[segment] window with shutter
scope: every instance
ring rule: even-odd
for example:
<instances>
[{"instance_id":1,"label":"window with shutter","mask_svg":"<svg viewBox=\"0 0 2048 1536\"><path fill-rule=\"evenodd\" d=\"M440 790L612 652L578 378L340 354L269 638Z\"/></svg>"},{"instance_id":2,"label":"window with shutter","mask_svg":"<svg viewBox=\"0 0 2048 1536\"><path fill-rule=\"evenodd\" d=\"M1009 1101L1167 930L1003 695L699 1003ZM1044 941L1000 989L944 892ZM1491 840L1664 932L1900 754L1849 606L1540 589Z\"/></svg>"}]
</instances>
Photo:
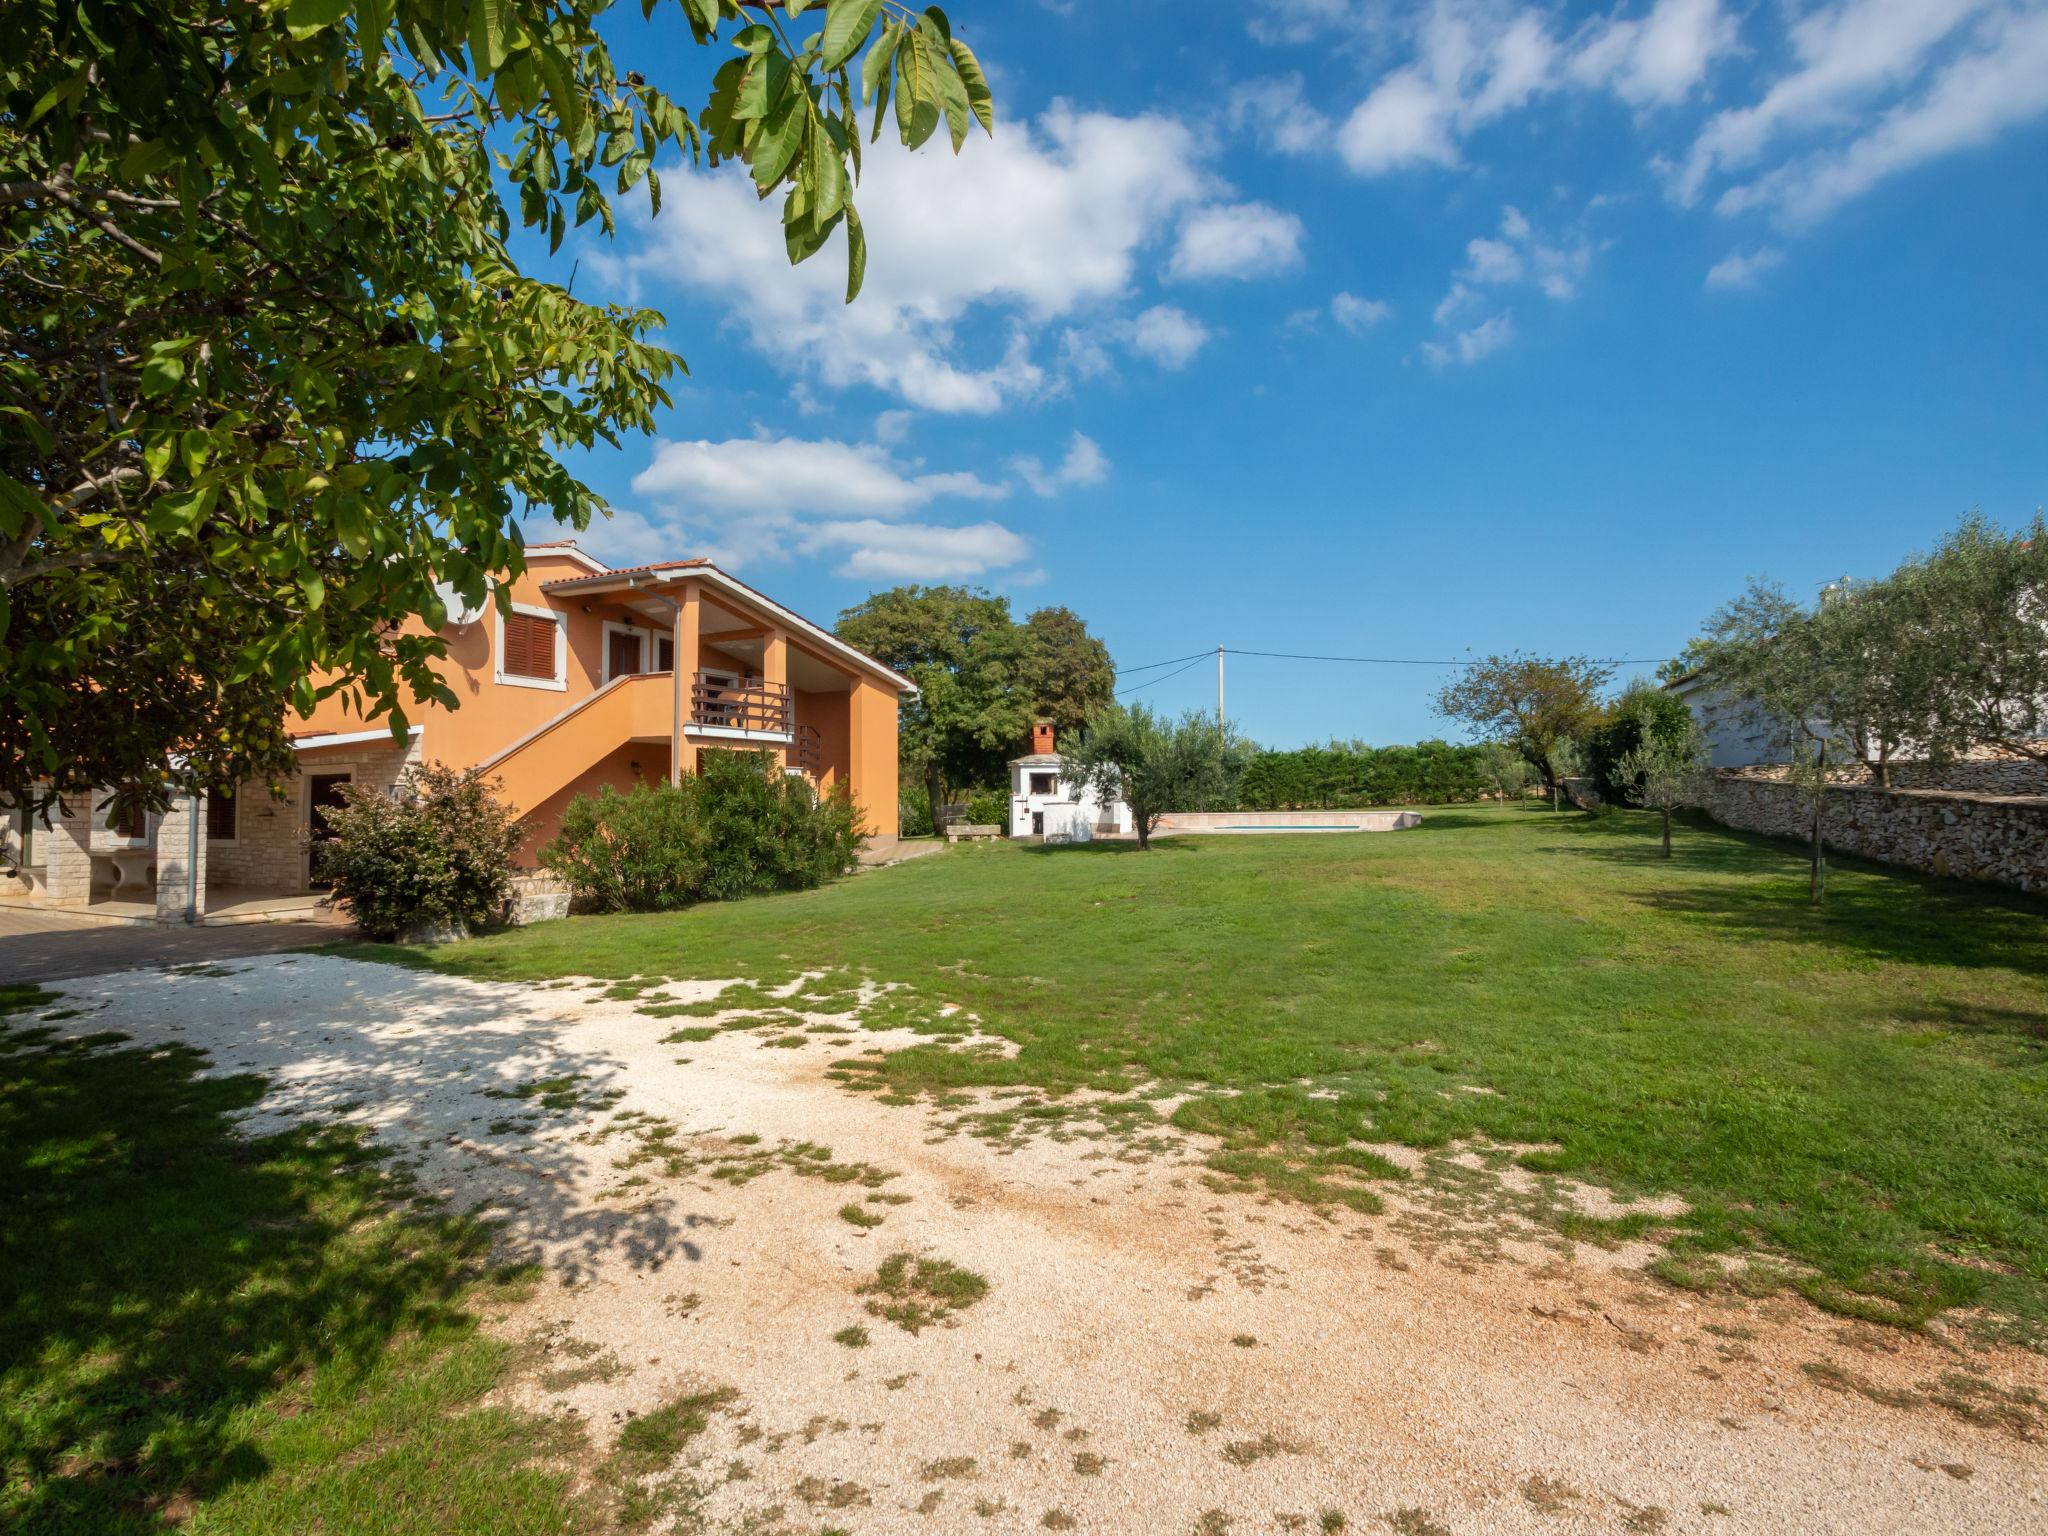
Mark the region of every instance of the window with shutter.
<instances>
[{"instance_id":1,"label":"window with shutter","mask_svg":"<svg viewBox=\"0 0 2048 1536\"><path fill-rule=\"evenodd\" d=\"M555 657L557 626L551 619L522 613L513 613L503 620L503 652L500 669L504 675L547 680L556 678Z\"/></svg>"},{"instance_id":2,"label":"window with shutter","mask_svg":"<svg viewBox=\"0 0 2048 1536\"><path fill-rule=\"evenodd\" d=\"M209 792L206 804L207 834L209 841L234 841L237 835L237 804L233 788L214 788Z\"/></svg>"}]
</instances>

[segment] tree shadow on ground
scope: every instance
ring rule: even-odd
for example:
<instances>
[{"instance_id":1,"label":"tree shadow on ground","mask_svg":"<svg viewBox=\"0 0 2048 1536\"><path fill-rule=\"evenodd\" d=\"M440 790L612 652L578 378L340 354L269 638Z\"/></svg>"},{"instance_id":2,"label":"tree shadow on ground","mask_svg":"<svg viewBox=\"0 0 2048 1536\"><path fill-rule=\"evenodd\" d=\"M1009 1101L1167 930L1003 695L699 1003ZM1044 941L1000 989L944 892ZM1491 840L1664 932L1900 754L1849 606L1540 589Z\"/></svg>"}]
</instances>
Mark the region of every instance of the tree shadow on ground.
<instances>
[{"instance_id":1,"label":"tree shadow on ground","mask_svg":"<svg viewBox=\"0 0 2048 1536\"><path fill-rule=\"evenodd\" d=\"M1817 908L1807 900L1808 854L1802 843L1724 829L1701 818L1689 818L1675 833L1673 858L1661 858L1657 836L1642 817L1585 817L1558 848L1562 854L1667 873L1667 881L1629 891L1630 899L1656 910L1695 918L1738 942L1784 944L1854 951L1873 958L1916 965L2005 969L2048 978L2048 899L2007 887L1958 881L1829 851L1825 900Z\"/></svg>"},{"instance_id":2,"label":"tree shadow on ground","mask_svg":"<svg viewBox=\"0 0 2048 1536\"><path fill-rule=\"evenodd\" d=\"M358 1133L309 1125L254 1139L237 1135L234 1118L262 1097L263 1081L248 1075L203 1077L204 1054L185 1046L126 1047L113 1035L58 1040L47 1030L0 1029L0 1227L0 1525L23 1532L157 1530L177 1524L190 1502L266 1470L248 1434L246 1411L298 1375L326 1363L366 1372L396 1334L460 1326L459 1294L485 1260L489 1237L477 1224L419 1212L379 1221L390 1185Z\"/></svg>"},{"instance_id":3,"label":"tree shadow on ground","mask_svg":"<svg viewBox=\"0 0 2048 1536\"><path fill-rule=\"evenodd\" d=\"M192 1501L265 1471L236 1415L316 1365L363 1371L394 1338L463 1324L458 1295L487 1266L539 1265L575 1284L611 1261L646 1270L706 1260L701 1224L665 1195L623 1209L585 1197L586 1165L615 1156L610 1146L578 1146L624 1085L624 1063L587 1042L554 990L492 986L311 954L98 977L64 988L51 1015L82 1031L102 1012L149 1042L0 1026L0 1189L21 1194L0 1203L0 1529L101 1532L166 1529ZM389 1133L405 1153L386 1157L364 1133Z\"/></svg>"},{"instance_id":4,"label":"tree shadow on ground","mask_svg":"<svg viewBox=\"0 0 2048 1536\"><path fill-rule=\"evenodd\" d=\"M1156 834L1148 847L1141 847L1135 840L1115 839L1093 839L1084 843L1056 843L1036 842L1020 844L1025 853L1034 856L1118 857L1171 851L1177 853L1193 852L1192 839L1180 835Z\"/></svg>"}]
</instances>

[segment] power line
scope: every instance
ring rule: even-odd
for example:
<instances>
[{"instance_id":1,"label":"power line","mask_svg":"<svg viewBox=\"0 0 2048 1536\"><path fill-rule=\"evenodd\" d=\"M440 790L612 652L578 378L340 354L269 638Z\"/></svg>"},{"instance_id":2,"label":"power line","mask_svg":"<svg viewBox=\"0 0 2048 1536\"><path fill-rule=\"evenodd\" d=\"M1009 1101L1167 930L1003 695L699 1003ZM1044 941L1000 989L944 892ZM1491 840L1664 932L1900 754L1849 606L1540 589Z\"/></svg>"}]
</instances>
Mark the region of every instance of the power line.
<instances>
[{"instance_id":1,"label":"power line","mask_svg":"<svg viewBox=\"0 0 2048 1536\"><path fill-rule=\"evenodd\" d=\"M1281 653L1224 647L1226 654L1282 659L1365 664L1474 667L1484 663L1473 660L1414 658L1393 658ZM1659 665L1670 658L1623 658L1588 658L1600 665Z\"/></svg>"},{"instance_id":2,"label":"power line","mask_svg":"<svg viewBox=\"0 0 2048 1536\"><path fill-rule=\"evenodd\" d=\"M1186 662L1206 657L1214 653L1206 650L1193 655L1175 658L1160 662L1131 667L1117 668L1118 676L1153 670L1180 662Z\"/></svg>"},{"instance_id":3,"label":"power line","mask_svg":"<svg viewBox=\"0 0 2048 1536\"><path fill-rule=\"evenodd\" d=\"M1206 660L1214 653L1204 652L1185 660L1185 664L1175 671L1158 676L1124 690L1120 690L1118 696L1122 697L1159 683L1170 680Z\"/></svg>"}]
</instances>

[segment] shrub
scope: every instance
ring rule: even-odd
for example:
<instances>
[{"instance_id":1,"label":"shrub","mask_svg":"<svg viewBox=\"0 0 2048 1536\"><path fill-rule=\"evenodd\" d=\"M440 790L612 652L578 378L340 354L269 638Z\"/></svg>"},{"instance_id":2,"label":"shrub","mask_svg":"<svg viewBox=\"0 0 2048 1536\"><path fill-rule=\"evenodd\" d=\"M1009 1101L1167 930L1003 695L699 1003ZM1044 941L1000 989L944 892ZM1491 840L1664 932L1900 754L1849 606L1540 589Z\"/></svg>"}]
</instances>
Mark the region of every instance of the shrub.
<instances>
[{"instance_id":1,"label":"shrub","mask_svg":"<svg viewBox=\"0 0 2048 1536\"><path fill-rule=\"evenodd\" d=\"M387 939L418 926L479 927L496 917L508 901L513 857L522 838L511 813L486 782L437 765L408 769L390 795L368 785L345 785L344 804L326 812L330 840L317 846L317 874L331 884L335 899L367 934Z\"/></svg>"},{"instance_id":2,"label":"shrub","mask_svg":"<svg viewBox=\"0 0 2048 1536\"><path fill-rule=\"evenodd\" d=\"M556 837L539 852L540 863L566 882L577 897L598 910L656 911L683 906L702 888L709 868L709 842L692 787L678 788L665 783L640 783L624 794L607 785L594 797L579 794L565 807Z\"/></svg>"},{"instance_id":3,"label":"shrub","mask_svg":"<svg viewBox=\"0 0 2048 1536\"><path fill-rule=\"evenodd\" d=\"M597 797L576 796L565 810L558 834L538 855L542 864L565 880L580 900L600 910L666 911L700 900L731 900L779 889L809 889L852 867L864 840L852 802L843 792L821 799L807 780L783 773L770 753L705 752L701 772L676 784L637 785L624 795L607 787Z\"/></svg>"},{"instance_id":4,"label":"shrub","mask_svg":"<svg viewBox=\"0 0 2048 1536\"><path fill-rule=\"evenodd\" d=\"M972 791L967 803L967 821L972 825L996 825L1008 830L1010 806L1009 796L1006 791L989 789Z\"/></svg>"},{"instance_id":5,"label":"shrub","mask_svg":"<svg viewBox=\"0 0 2048 1536\"><path fill-rule=\"evenodd\" d=\"M1391 804L1436 803L1476 799L1493 791L1482 747L1431 741L1374 748L1361 743L1335 742L1288 751L1261 751L1251 758L1238 788L1238 809L1338 809Z\"/></svg>"},{"instance_id":6,"label":"shrub","mask_svg":"<svg viewBox=\"0 0 2048 1536\"><path fill-rule=\"evenodd\" d=\"M904 837L924 837L934 835L930 800L924 793L918 792L899 797L899 834Z\"/></svg>"}]
</instances>

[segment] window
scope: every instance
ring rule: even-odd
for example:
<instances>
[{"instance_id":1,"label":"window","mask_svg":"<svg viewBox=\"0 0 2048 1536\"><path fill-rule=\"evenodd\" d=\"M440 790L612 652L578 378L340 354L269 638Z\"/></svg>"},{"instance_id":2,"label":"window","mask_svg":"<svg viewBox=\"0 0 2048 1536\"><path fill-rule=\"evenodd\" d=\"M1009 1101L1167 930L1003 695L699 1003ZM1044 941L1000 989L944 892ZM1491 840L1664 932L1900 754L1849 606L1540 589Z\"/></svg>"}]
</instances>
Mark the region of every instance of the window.
<instances>
[{"instance_id":1,"label":"window","mask_svg":"<svg viewBox=\"0 0 2048 1536\"><path fill-rule=\"evenodd\" d=\"M143 840L146 835L146 813L140 805L132 804L118 811L110 830L119 838L130 840Z\"/></svg>"},{"instance_id":2,"label":"window","mask_svg":"<svg viewBox=\"0 0 2048 1536\"><path fill-rule=\"evenodd\" d=\"M500 682L559 689L567 687L561 671L561 615L544 608L517 607L500 618L497 678Z\"/></svg>"},{"instance_id":3,"label":"window","mask_svg":"<svg viewBox=\"0 0 2048 1536\"><path fill-rule=\"evenodd\" d=\"M1056 793L1056 774L1049 772L1034 772L1029 775L1029 793L1033 795L1050 795Z\"/></svg>"},{"instance_id":4,"label":"window","mask_svg":"<svg viewBox=\"0 0 2048 1536\"><path fill-rule=\"evenodd\" d=\"M206 809L206 834L209 841L231 842L236 839L238 826L237 801L232 786L212 790L208 795Z\"/></svg>"}]
</instances>

